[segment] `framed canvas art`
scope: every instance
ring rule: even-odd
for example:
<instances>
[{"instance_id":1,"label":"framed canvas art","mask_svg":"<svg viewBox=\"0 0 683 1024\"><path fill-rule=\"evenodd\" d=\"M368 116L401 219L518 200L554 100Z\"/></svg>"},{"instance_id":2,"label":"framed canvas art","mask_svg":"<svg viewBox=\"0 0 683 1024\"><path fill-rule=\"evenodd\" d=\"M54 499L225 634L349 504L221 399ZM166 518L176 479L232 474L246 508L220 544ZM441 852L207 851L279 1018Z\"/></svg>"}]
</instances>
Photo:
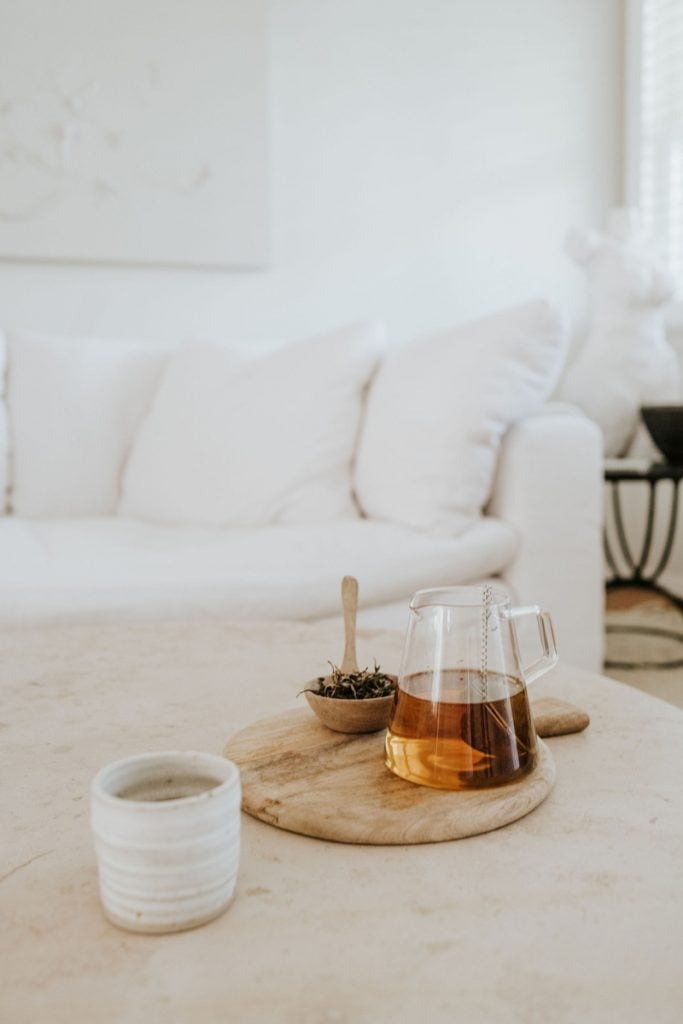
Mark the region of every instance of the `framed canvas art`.
<instances>
[{"instance_id":1,"label":"framed canvas art","mask_svg":"<svg viewBox=\"0 0 683 1024\"><path fill-rule=\"evenodd\" d=\"M0 0L3 57L0 63L0 254L1 258L216 267L255 267L265 265L267 252L267 0L49 0Z\"/></svg>"}]
</instances>

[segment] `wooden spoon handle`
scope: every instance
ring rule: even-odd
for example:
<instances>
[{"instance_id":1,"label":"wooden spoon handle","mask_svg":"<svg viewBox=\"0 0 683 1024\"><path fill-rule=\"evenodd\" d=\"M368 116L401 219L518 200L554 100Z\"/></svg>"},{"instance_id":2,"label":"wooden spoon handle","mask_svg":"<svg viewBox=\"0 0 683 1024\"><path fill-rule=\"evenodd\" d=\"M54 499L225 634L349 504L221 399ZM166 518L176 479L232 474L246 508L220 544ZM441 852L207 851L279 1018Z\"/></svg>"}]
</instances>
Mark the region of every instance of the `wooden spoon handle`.
<instances>
[{"instance_id":1,"label":"wooden spoon handle","mask_svg":"<svg viewBox=\"0 0 683 1024\"><path fill-rule=\"evenodd\" d=\"M356 622L358 598L358 582L356 578L351 576L345 576L342 581L341 590L344 615L345 641L344 653L341 666L341 671L346 674L358 672L358 666L356 650Z\"/></svg>"}]
</instances>

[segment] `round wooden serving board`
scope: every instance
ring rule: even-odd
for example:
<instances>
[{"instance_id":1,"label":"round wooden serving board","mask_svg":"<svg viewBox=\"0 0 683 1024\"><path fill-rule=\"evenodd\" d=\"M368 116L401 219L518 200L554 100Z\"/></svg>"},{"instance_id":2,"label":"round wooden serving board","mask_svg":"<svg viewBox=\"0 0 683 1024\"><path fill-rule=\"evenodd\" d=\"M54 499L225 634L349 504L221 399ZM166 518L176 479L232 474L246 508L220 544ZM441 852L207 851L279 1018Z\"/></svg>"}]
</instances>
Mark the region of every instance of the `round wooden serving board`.
<instances>
[{"instance_id":1,"label":"round wooden serving board","mask_svg":"<svg viewBox=\"0 0 683 1024\"><path fill-rule=\"evenodd\" d=\"M289 831L338 842L388 845L436 842L458 839L494 830L523 817L539 805L552 789L555 779L555 764L549 749L540 739L538 765L524 780L496 789L465 792L452 792L415 785L396 777L384 764L384 731L370 734L350 735L327 730L308 710L294 710L259 721L232 736L223 753L240 767L243 797L242 810L265 822Z\"/></svg>"}]
</instances>

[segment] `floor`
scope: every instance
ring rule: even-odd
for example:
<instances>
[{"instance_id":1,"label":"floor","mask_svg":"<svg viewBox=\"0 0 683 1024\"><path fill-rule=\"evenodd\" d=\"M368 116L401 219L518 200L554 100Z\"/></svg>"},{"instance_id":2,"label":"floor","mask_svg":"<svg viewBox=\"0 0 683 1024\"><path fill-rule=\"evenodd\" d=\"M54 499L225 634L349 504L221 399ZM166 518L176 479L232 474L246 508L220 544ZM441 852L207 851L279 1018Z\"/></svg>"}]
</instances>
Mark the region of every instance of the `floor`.
<instances>
[{"instance_id":1,"label":"floor","mask_svg":"<svg viewBox=\"0 0 683 1024\"><path fill-rule=\"evenodd\" d=\"M607 634L607 662L625 662L639 667L628 668L614 665L606 665L605 674L683 708L683 614L673 605L665 599L637 589L613 590L607 596L606 608ZM653 667L662 662L667 663L667 667ZM651 629L657 632L640 632ZM609 632L616 628L618 632Z\"/></svg>"}]
</instances>

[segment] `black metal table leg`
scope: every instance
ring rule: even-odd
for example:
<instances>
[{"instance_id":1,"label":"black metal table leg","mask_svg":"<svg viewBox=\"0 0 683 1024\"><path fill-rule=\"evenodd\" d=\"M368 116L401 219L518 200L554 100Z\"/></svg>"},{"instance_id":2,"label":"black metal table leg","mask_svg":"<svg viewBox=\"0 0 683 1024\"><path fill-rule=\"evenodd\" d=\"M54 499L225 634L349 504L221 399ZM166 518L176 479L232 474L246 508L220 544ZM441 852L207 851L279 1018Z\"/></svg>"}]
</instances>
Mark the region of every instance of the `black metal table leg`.
<instances>
[{"instance_id":1,"label":"black metal table leg","mask_svg":"<svg viewBox=\"0 0 683 1024\"><path fill-rule=\"evenodd\" d=\"M608 469L605 476L611 487L612 507L616 538L616 550L610 543L608 523L605 523L604 536L605 556L612 575L606 585L608 590L626 588L646 589L663 597L683 613L683 599L665 589L658 581L669 562L676 539L680 481L683 477L683 468L656 464L644 470L624 469ZM623 519L619 489L620 482L647 482L649 486L649 500L644 535L638 559L634 558L629 545ZM653 571L647 574L647 565L652 549L657 499L657 484L665 479L671 481L673 489L666 535L661 553ZM633 634L650 636L677 641L683 644L683 633L646 626L633 627L613 625L607 627L608 634ZM683 657L661 662L642 661L638 663L606 660L606 666L612 668L638 669L673 668L683 667ZM621 573L615 551L626 565L628 576Z\"/></svg>"}]
</instances>

